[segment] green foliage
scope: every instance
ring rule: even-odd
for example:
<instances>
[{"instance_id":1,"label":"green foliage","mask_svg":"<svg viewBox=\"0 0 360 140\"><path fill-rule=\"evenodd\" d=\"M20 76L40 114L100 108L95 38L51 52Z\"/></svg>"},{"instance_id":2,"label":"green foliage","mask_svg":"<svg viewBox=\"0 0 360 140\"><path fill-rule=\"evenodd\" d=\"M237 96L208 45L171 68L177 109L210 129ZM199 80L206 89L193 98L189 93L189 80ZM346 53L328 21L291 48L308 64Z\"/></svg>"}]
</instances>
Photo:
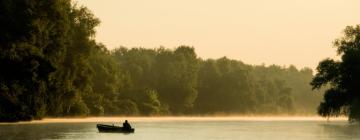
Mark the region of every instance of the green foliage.
<instances>
[{"instance_id":1,"label":"green foliage","mask_svg":"<svg viewBox=\"0 0 360 140\"><path fill-rule=\"evenodd\" d=\"M317 68L318 72L313 79L311 83L314 89L319 89L324 86L330 85L330 89L325 92L324 99L321 103L318 110L319 114L326 117L344 115L348 115L350 121L360 121L360 110L359 112L360 104L359 105L360 98L359 94L360 90L359 86L360 80L360 25L358 25L353 27L348 25L344 31L344 37L340 38L335 41L334 46L337 47L337 53L341 56L341 60L326 59L320 62Z\"/></svg>"},{"instance_id":2,"label":"green foliage","mask_svg":"<svg viewBox=\"0 0 360 140\"><path fill-rule=\"evenodd\" d=\"M231 60L224 58L214 60L210 59L202 62L201 67L199 72L198 89L199 94L196 101L196 111L200 113L211 114L217 113L222 114L232 114L230 113L239 114L313 114L315 108L319 101L321 96L314 94L313 93L308 83L311 80L312 74L311 70L307 69L299 71L294 67L284 68L272 65L268 67L262 66L253 66L247 65L239 61ZM304 94L308 94L306 98L304 98Z\"/></svg>"},{"instance_id":3,"label":"green foliage","mask_svg":"<svg viewBox=\"0 0 360 140\"><path fill-rule=\"evenodd\" d=\"M0 40L0 121L12 121L38 119L48 116L84 116L137 115L189 115L225 113L248 114L289 114L296 113L301 114L312 113L316 104L320 99L313 92L308 84L312 77L311 69L298 70L294 67L285 68L277 66L254 66L226 58L203 60L198 58L193 47L181 46L174 49L156 48L158 49L130 48L120 47L110 51L103 45L98 43L94 40L95 28L100 22L87 8L73 5L71 0L32 0L22 1L2 0L0 4L0 21L1 25ZM346 63L324 62L325 67L342 67L347 69L337 69L331 74L325 69L316 81L316 88L321 87L323 82L336 81L342 81L335 75L341 71L352 72L353 57L357 58L357 53L348 53L355 51L342 46L340 53L350 54L343 58ZM357 106L353 105L349 110L353 110L350 115L356 117ZM329 100L338 94L328 93ZM351 104L359 104L359 101L352 101ZM348 30L348 34L353 34L353 30ZM330 105L324 103L325 109Z\"/></svg>"},{"instance_id":4,"label":"green foliage","mask_svg":"<svg viewBox=\"0 0 360 140\"><path fill-rule=\"evenodd\" d=\"M47 85L51 73L56 71L55 64L47 57L57 55L54 51L60 49L66 35L67 25L67 19L63 17L68 13L63 10L68 4L70 7L70 1L36 1L32 0L28 1L11 1L5 0L0 3L0 23L2 23L1 32L0 49L0 64L1 68L0 83L1 89L0 94L2 114L0 120L11 121L19 120L38 119L44 116L47 110L46 101Z\"/></svg>"},{"instance_id":5,"label":"green foliage","mask_svg":"<svg viewBox=\"0 0 360 140\"><path fill-rule=\"evenodd\" d=\"M139 102L141 107L139 107L142 113L142 114L147 115L164 115L169 113L168 109L164 106L162 106L161 102L160 102L158 93L154 90L146 90L145 93L142 98L139 99Z\"/></svg>"},{"instance_id":6,"label":"green foliage","mask_svg":"<svg viewBox=\"0 0 360 140\"><path fill-rule=\"evenodd\" d=\"M245 65L239 62L225 58L222 58L215 61L213 60L209 60L205 61L199 72L199 94L197 104L197 110L201 111L205 111L205 113L218 112L236 112L240 113L249 112L254 106L254 101L250 85L251 82L249 78L248 71Z\"/></svg>"}]
</instances>

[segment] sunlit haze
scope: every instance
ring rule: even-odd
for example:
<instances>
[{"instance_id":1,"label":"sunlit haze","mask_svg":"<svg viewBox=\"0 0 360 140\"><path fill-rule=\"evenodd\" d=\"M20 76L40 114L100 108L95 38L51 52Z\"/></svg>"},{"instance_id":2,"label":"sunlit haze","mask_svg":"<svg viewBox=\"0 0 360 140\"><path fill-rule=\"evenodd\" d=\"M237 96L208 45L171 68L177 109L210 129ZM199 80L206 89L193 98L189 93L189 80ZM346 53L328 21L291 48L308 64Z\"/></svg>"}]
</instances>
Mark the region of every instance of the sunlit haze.
<instances>
[{"instance_id":1,"label":"sunlit haze","mask_svg":"<svg viewBox=\"0 0 360 140\"><path fill-rule=\"evenodd\" d=\"M121 120L129 119L133 122L157 122L162 121L160 122L169 121L345 121L348 119L345 117L331 118L329 119L321 117L311 116L277 116L232 116L218 117L214 116L208 117L180 117L182 116L174 117L168 117L164 116L166 117L99 117L77 118L46 118L42 120L36 120L24 122L19 122L22 123L62 123L85 122L118 122ZM8 123L0 123L0 125L3 124L10 124Z\"/></svg>"},{"instance_id":2,"label":"sunlit haze","mask_svg":"<svg viewBox=\"0 0 360 140\"><path fill-rule=\"evenodd\" d=\"M97 29L97 35L96 39L104 44L110 49L117 47L121 45L128 47L139 47L152 48L162 46L169 48L173 48L180 45L187 45L195 47L197 54L203 58L218 58L224 56L234 59L237 59L249 64L275 64L287 66L293 64L299 68L306 66L315 68L318 62L324 58L336 56L332 44L333 40L341 35L341 31L348 25L354 25L360 22L360 18L354 18L355 14L360 13L359 5L360 1L356 0L255 0L248 1L242 0L180 0L176 1L162 0L109 0L105 1L91 0L78 0L78 4L86 6L100 19L102 23Z\"/></svg>"}]
</instances>

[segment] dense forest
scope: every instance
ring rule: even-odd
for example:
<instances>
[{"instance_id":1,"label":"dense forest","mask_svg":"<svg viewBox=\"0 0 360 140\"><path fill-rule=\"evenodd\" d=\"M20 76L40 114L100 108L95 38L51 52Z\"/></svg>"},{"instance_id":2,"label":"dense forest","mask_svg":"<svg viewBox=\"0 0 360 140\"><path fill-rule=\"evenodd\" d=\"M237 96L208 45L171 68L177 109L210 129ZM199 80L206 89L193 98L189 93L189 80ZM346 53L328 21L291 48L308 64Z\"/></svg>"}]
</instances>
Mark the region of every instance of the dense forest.
<instances>
[{"instance_id":1,"label":"dense forest","mask_svg":"<svg viewBox=\"0 0 360 140\"><path fill-rule=\"evenodd\" d=\"M217 59L202 59L197 56L193 47L182 46L172 49L168 49L161 47L152 49L119 47L110 51L103 45L95 41L95 28L100 22L87 8L75 5L69 0L17 0L1 0L0 5L0 21L1 25L0 38L0 121L12 121L38 119L45 117L80 116L142 115L275 115L307 115L315 114L318 105L322 98L321 90L312 91L310 83L313 77L313 71L308 68L298 69L293 66L288 67L273 65L251 65L224 57Z\"/></svg>"}]
</instances>

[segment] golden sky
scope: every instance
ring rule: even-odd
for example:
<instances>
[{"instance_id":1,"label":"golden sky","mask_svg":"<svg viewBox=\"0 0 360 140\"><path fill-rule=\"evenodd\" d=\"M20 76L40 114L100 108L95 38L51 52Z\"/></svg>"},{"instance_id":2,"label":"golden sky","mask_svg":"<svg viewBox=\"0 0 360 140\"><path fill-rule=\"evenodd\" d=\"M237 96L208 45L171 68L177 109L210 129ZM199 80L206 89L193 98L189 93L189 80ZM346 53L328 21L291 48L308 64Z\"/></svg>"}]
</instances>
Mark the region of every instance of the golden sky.
<instances>
[{"instance_id":1,"label":"golden sky","mask_svg":"<svg viewBox=\"0 0 360 140\"><path fill-rule=\"evenodd\" d=\"M83 5L87 7L101 20L101 24L97 29L97 41L101 42L111 49L119 46L152 48L162 46L169 48L173 48L180 45L188 45L194 47L199 57L206 58L218 58L224 56L242 61L249 64L274 64L287 66L293 64L299 68L306 67L315 68L318 62L326 57L335 57L335 50L332 46L333 40L341 36L341 31L348 25L353 25L360 24L360 0L102 0L77 0L79 5Z\"/></svg>"}]
</instances>

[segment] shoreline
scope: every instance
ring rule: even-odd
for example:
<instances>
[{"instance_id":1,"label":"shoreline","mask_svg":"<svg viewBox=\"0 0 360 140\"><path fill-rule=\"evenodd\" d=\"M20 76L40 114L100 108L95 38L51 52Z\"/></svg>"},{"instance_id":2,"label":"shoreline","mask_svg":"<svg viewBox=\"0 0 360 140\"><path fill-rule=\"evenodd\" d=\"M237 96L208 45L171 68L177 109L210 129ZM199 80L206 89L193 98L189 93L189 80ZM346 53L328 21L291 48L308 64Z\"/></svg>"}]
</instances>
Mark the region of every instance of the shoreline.
<instances>
[{"instance_id":1,"label":"shoreline","mask_svg":"<svg viewBox=\"0 0 360 140\"><path fill-rule=\"evenodd\" d=\"M77 117L63 118L45 118L41 120L24 121L16 122L8 122L0 123L0 125L5 124L29 124L52 123L87 123L96 122L100 123L113 122L123 122L124 120L128 120L131 122L148 122L171 121L324 121L324 122L328 121L332 122L333 121L348 121L347 117L326 118L318 116L151 116L147 117L125 116L115 116L113 117L85 117L81 118Z\"/></svg>"}]
</instances>

